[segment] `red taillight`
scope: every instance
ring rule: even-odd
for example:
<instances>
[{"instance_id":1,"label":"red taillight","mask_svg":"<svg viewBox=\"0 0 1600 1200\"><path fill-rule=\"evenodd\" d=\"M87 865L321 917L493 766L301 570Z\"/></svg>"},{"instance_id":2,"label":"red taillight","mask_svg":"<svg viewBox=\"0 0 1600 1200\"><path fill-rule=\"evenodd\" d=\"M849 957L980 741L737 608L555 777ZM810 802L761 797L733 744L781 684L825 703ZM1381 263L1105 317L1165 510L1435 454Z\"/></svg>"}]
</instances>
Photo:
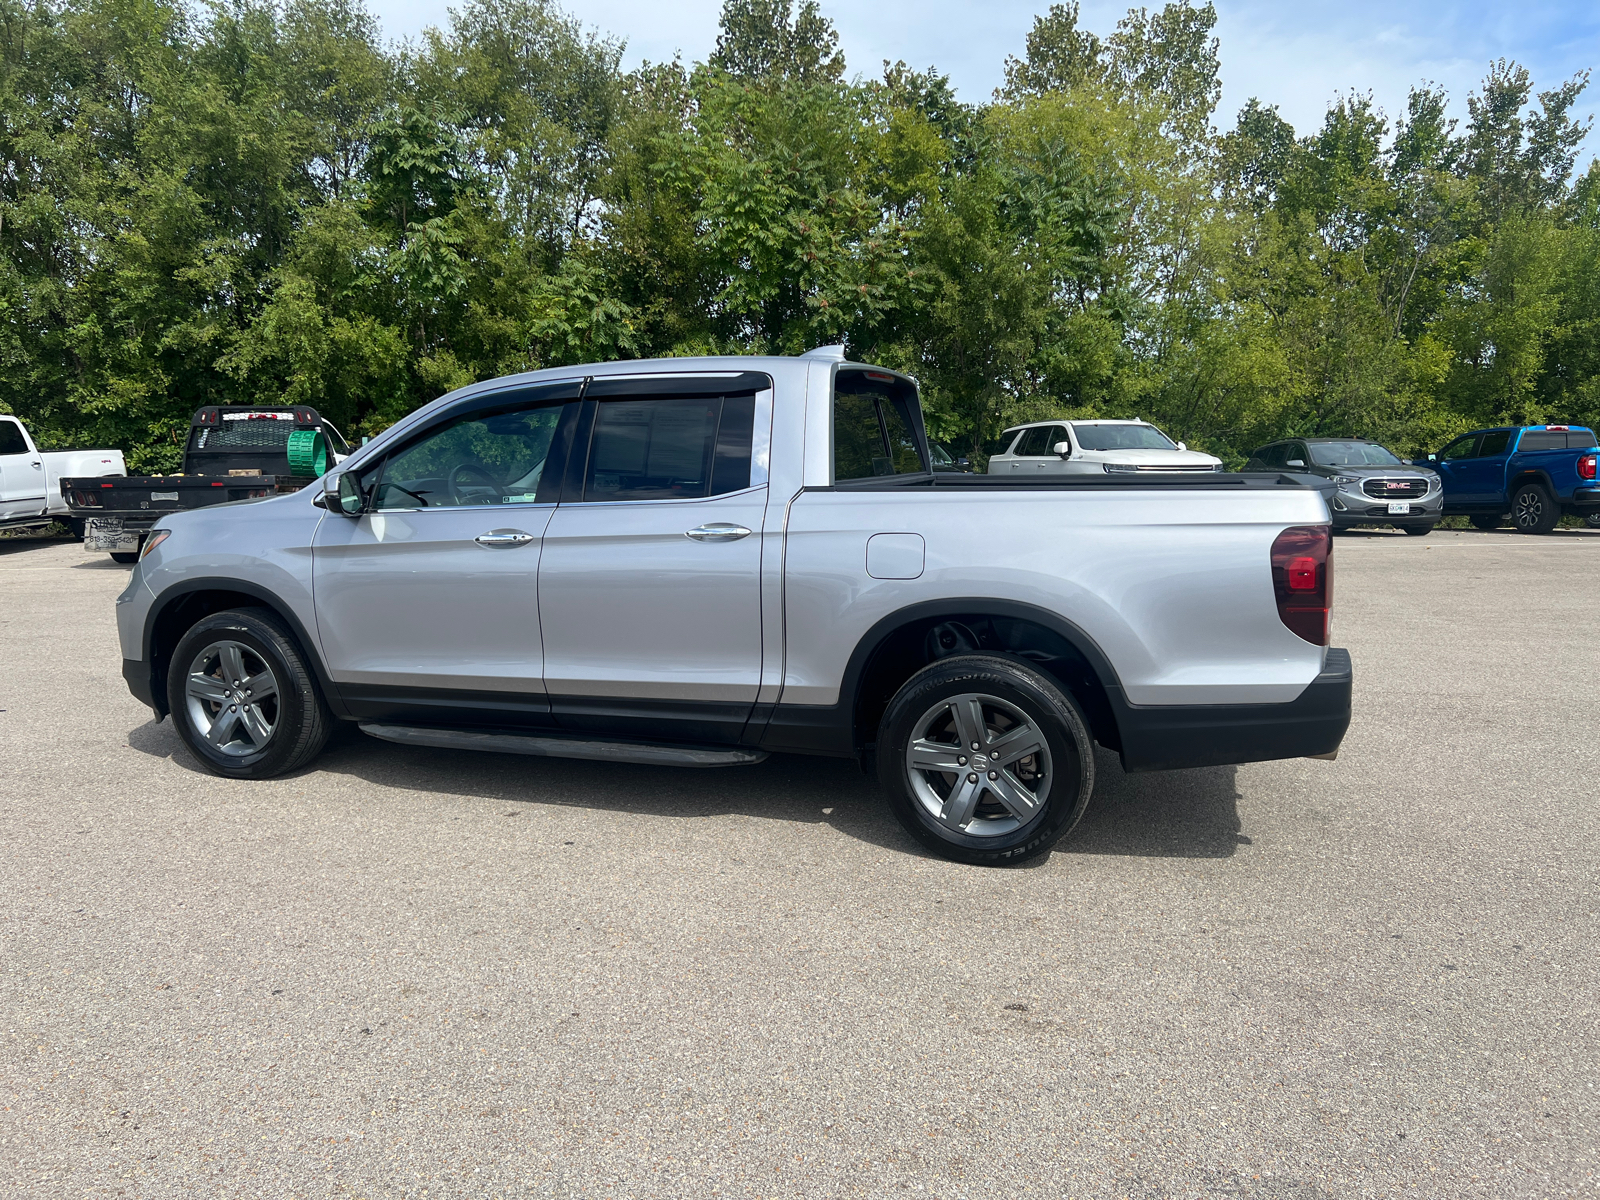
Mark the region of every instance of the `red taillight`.
<instances>
[{"instance_id":1,"label":"red taillight","mask_svg":"<svg viewBox=\"0 0 1600 1200\"><path fill-rule=\"evenodd\" d=\"M1328 525L1287 528L1277 536L1271 548L1271 567L1278 611L1285 626L1307 641L1320 646L1328 644L1328 621L1332 598L1331 530Z\"/></svg>"},{"instance_id":2,"label":"red taillight","mask_svg":"<svg viewBox=\"0 0 1600 1200\"><path fill-rule=\"evenodd\" d=\"M1597 478L1597 455L1590 455L1578 460L1578 474L1580 478L1592 481Z\"/></svg>"}]
</instances>

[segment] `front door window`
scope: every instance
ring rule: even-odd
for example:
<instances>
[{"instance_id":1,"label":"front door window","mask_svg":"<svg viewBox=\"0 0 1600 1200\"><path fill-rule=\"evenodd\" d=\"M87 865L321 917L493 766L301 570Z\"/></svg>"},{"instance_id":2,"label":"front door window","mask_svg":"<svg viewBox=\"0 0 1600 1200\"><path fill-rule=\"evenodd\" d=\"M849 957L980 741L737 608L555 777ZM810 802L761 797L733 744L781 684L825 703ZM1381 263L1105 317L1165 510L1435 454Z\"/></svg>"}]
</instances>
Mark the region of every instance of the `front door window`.
<instances>
[{"instance_id":1,"label":"front door window","mask_svg":"<svg viewBox=\"0 0 1600 1200\"><path fill-rule=\"evenodd\" d=\"M539 503L541 487L545 485L544 467L563 408L562 404L467 415L452 421L390 458L382 469L372 507L378 510L470 507ZM546 489L546 501L553 500L554 479Z\"/></svg>"}]
</instances>

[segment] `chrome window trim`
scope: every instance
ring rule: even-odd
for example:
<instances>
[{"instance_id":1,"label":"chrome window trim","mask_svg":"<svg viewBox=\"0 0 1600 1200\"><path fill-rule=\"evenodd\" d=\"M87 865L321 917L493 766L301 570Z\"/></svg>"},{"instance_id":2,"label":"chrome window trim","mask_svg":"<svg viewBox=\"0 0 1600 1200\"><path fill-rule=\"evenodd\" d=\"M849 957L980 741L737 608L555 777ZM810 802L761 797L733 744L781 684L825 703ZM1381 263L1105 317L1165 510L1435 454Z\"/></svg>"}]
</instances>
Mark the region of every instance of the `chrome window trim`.
<instances>
[{"instance_id":1,"label":"chrome window trim","mask_svg":"<svg viewBox=\"0 0 1600 1200\"><path fill-rule=\"evenodd\" d=\"M601 508L613 510L623 507L638 505L673 505L710 504L737 497L746 496L766 489L767 484L763 483L735 491L700 497L666 497L650 499L606 500L583 500L563 501L554 506L567 509L588 508ZM485 506L500 509L509 506Z\"/></svg>"}]
</instances>

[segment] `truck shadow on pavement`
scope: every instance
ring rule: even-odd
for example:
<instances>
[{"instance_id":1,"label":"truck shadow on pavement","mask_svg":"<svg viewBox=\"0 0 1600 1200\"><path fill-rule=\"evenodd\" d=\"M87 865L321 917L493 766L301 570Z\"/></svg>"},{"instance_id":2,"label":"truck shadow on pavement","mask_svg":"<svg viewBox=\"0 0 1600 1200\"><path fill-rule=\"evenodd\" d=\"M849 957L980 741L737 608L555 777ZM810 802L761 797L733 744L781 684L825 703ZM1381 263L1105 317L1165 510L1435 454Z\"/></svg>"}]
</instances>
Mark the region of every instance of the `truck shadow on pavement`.
<instances>
[{"instance_id":1,"label":"truck shadow on pavement","mask_svg":"<svg viewBox=\"0 0 1600 1200\"><path fill-rule=\"evenodd\" d=\"M339 730L313 766L294 777L312 788L319 773L359 779L375 787L490 800L497 804L537 803L672 818L708 818L737 815L792 822L826 824L852 838L902 853L925 854L891 816L876 782L850 761L776 754L755 767L691 770L398 746L367 737L352 728ZM1127 775L1114 753L1097 751L1095 793L1081 822L1056 848L1056 853L1225 859L1242 843L1234 767ZM128 733L128 746L188 771L204 774L168 722L148 722Z\"/></svg>"}]
</instances>

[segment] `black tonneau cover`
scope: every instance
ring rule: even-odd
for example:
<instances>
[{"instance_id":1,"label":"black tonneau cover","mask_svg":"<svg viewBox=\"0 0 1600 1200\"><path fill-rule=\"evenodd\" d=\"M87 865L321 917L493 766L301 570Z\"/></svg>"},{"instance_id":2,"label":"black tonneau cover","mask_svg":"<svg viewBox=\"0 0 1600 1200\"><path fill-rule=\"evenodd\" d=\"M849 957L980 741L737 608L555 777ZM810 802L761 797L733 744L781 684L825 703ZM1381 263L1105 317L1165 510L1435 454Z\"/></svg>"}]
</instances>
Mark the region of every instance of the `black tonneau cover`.
<instances>
[{"instance_id":1,"label":"black tonneau cover","mask_svg":"<svg viewBox=\"0 0 1600 1200\"><path fill-rule=\"evenodd\" d=\"M1292 476L1275 472L1249 472L1141 471L1136 473L1024 475L992 475L945 472L917 475L886 476L844 481L834 484L836 488L854 490L879 490L912 488L1030 490L1074 490L1158 488L1177 490L1256 488L1310 488Z\"/></svg>"}]
</instances>

